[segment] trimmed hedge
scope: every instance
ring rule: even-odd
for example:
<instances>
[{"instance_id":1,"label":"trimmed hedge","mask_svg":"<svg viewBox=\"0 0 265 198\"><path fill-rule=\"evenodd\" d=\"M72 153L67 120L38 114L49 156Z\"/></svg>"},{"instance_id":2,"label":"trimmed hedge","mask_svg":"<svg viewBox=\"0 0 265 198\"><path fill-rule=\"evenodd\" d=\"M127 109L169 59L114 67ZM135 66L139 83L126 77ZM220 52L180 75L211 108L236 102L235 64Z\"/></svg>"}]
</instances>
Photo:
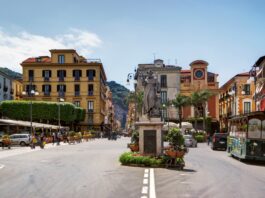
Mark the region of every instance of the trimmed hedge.
<instances>
[{"instance_id":1,"label":"trimmed hedge","mask_svg":"<svg viewBox=\"0 0 265 198\"><path fill-rule=\"evenodd\" d=\"M203 135L195 135L195 137L194 137L197 141L198 142L205 142L205 136Z\"/></svg>"},{"instance_id":2,"label":"trimmed hedge","mask_svg":"<svg viewBox=\"0 0 265 198\"><path fill-rule=\"evenodd\" d=\"M141 156L136 153L129 152L125 152L120 156L119 161L120 161L122 165L140 165L147 166L158 167L164 164L164 160L162 158L158 158L147 156Z\"/></svg>"},{"instance_id":3,"label":"trimmed hedge","mask_svg":"<svg viewBox=\"0 0 265 198\"><path fill-rule=\"evenodd\" d=\"M77 107L76 107L71 103L66 102L62 103L59 104L55 102L37 101L32 101L32 119L35 120L43 120L56 121L58 120L58 116L59 106L60 104L60 120L64 122L83 121L85 117L85 110L81 108ZM20 120L30 120L30 106L31 102L29 101L24 101L21 100L17 101L4 101L0 103L0 108L2 115L11 119Z\"/></svg>"}]
</instances>

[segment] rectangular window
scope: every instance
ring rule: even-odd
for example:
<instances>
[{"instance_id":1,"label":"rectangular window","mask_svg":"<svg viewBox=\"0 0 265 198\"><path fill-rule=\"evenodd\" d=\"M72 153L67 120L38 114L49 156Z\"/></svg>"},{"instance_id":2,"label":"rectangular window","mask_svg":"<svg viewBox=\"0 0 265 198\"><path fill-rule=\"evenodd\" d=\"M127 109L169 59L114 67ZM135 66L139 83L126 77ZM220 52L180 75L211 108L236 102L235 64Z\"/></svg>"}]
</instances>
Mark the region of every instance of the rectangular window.
<instances>
[{"instance_id":1,"label":"rectangular window","mask_svg":"<svg viewBox=\"0 0 265 198\"><path fill-rule=\"evenodd\" d=\"M250 89L250 84L245 84L244 87L245 95L250 95L251 94Z\"/></svg>"},{"instance_id":2,"label":"rectangular window","mask_svg":"<svg viewBox=\"0 0 265 198\"><path fill-rule=\"evenodd\" d=\"M57 85L57 92L59 93L59 97L64 97L65 95L66 89L66 85L65 85L59 84L61 85Z\"/></svg>"},{"instance_id":3,"label":"rectangular window","mask_svg":"<svg viewBox=\"0 0 265 198\"><path fill-rule=\"evenodd\" d=\"M88 87L88 96L93 96L93 90L94 92L93 88L93 84L89 84Z\"/></svg>"},{"instance_id":4,"label":"rectangular window","mask_svg":"<svg viewBox=\"0 0 265 198\"><path fill-rule=\"evenodd\" d=\"M75 96L80 96L80 85L79 84L75 84L75 88L74 86L75 90Z\"/></svg>"},{"instance_id":5,"label":"rectangular window","mask_svg":"<svg viewBox=\"0 0 265 198\"><path fill-rule=\"evenodd\" d=\"M66 76L66 70L57 70L57 76L59 79L59 81L64 81L64 79Z\"/></svg>"},{"instance_id":6,"label":"rectangular window","mask_svg":"<svg viewBox=\"0 0 265 198\"><path fill-rule=\"evenodd\" d=\"M244 102L244 113L250 113L251 111L251 102Z\"/></svg>"},{"instance_id":7,"label":"rectangular window","mask_svg":"<svg viewBox=\"0 0 265 198\"><path fill-rule=\"evenodd\" d=\"M73 70L73 76L75 80L75 81L79 81L81 76L82 76L82 71L80 70Z\"/></svg>"},{"instance_id":8,"label":"rectangular window","mask_svg":"<svg viewBox=\"0 0 265 198\"><path fill-rule=\"evenodd\" d=\"M43 70L42 73L42 75L44 79L44 81L49 81L49 79L51 76L51 70Z\"/></svg>"},{"instance_id":9,"label":"rectangular window","mask_svg":"<svg viewBox=\"0 0 265 198\"><path fill-rule=\"evenodd\" d=\"M29 77L29 81L34 81L34 70L29 70L28 73Z\"/></svg>"},{"instance_id":10,"label":"rectangular window","mask_svg":"<svg viewBox=\"0 0 265 198\"><path fill-rule=\"evenodd\" d=\"M167 103L167 92L166 91L162 91L160 92L161 96L161 104L163 104Z\"/></svg>"},{"instance_id":11,"label":"rectangular window","mask_svg":"<svg viewBox=\"0 0 265 198\"><path fill-rule=\"evenodd\" d=\"M160 76L161 84L161 88L166 88L167 86L167 76L166 75L162 75Z\"/></svg>"},{"instance_id":12,"label":"rectangular window","mask_svg":"<svg viewBox=\"0 0 265 198\"><path fill-rule=\"evenodd\" d=\"M50 96L51 89L51 85L42 85L42 90L44 94L44 96Z\"/></svg>"},{"instance_id":13,"label":"rectangular window","mask_svg":"<svg viewBox=\"0 0 265 198\"><path fill-rule=\"evenodd\" d=\"M36 91L36 85L26 85L26 91L29 96L31 93L31 91Z\"/></svg>"},{"instance_id":14,"label":"rectangular window","mask_svg":"<svg viewBox=\"0 0 265 198\"><path fill-rule=\"evenodd\" d=\"M89 113L93 112L94 108L94 101L88 101L88 108L87 108Z\"/></svg>"},{"instance_id":15,"label":"rectangular window","mask_svg":"<svg viewBox=\"0 0 265 198\"><path fill-rule=\"evenodd\" d=\"M58 63L63 64L65 63L65 56L63 55L58 55Z\"/></svg>"},{"instance_id":16,"label":"rectangular window","mask_svg":"<svg viewBox=\"0 0 265 198\"><path fill-rule=\"evenodd\" d=\"M87 70L87 76L89 81L93 81L96 74L96 71L94 70Z\"/></svg>"},{"instance_id":17,"label":"rectangular window","mask_svg":"<svg viewBox=\"0 0 265 198\"><path fill-rule=\"evenodd\" d=\"M80 101L74 101L74 103L73 103L76 107L80 107Z\"/></svg>"},{"instance_id":18,"label":"rectangular window","mask_svg":"<svg viewBox=\"0 0 265 198\"><path fill-rule=\"evenodd\" d=\"M93 114L88 114L88 123L89 125L93 125Z\"/></svg>"}]
</instances>

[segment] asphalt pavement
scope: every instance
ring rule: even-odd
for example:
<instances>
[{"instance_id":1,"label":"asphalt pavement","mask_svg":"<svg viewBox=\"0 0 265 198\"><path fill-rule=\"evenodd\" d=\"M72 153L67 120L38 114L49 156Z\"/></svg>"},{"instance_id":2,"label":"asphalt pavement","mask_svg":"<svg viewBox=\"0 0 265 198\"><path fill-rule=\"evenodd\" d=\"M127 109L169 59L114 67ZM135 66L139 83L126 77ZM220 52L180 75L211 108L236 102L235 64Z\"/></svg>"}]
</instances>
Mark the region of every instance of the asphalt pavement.
<instances>
[{"instance_id":1,"label":"asphalt pavement","mask_svg":"<svg viewBox=\"0 0 265 198\"><path fill-rule=\"evenodd\" d=\"M122 152L127 151L126 145L129 141L129 138L122 138L115 141L110 141L106 139L98 139L80 144L59 146L49 146L44 149L38 149L34 151L27 147L10 151L0 151L0 198L7 198L70 198L74 197L79 198L128 198L173 198L198 197L213 198L217 197L240 198L248 197L263 198L265 190L265 164L243 163L231 157L225 151L213 151L205 144L199 144L197 148L190 148L189 152L185 157L186 165L184 171L159 168L153 169L121 166L118 160L119 156Z\"/></svg>"}]
</instances>

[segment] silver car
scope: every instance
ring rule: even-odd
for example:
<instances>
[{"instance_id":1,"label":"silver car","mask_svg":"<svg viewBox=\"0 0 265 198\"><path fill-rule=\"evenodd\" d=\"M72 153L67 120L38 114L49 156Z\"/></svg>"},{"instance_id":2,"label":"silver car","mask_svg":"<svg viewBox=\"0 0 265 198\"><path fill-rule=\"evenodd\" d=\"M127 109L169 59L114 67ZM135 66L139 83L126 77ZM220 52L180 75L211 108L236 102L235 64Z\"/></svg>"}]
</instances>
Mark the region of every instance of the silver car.
<instances>
[{"instance_id":1,"label":"silver car","mask_svg":"<svg viewBox=\"0 0 265 198\"><path fill-rule=\"evenodd\" d=\"M14 135L10 135L11 144L13 145L17 145L24 146L29 145L31 140L31 136L28 134L12 134Z\"/></svg>"},{"instance_id":2,"label":"silver car","mask_svg":"<svg viewBox=\"0 0 265 198\"><path fill-rule=\"evenodd\" d=\"M184 145L187 147L197 147L197 142L193 137L192 135L184 135Z\"/></svg>"}]
</instances>

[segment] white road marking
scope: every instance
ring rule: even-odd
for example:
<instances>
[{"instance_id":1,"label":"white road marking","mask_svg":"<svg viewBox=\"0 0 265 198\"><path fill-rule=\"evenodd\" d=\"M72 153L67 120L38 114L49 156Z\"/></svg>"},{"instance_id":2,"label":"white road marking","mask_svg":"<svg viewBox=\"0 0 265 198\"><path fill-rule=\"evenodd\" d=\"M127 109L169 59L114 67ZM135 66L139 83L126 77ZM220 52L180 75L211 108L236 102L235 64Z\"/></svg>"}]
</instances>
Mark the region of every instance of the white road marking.
<instances>
[{"instance_id":1,"label":"white road marking","mask_svg":"<svg viewBox=\"0 0 265 198\"><path fill-rule=\"evenodd\" d=\"M187 176L189 174L180 174L180 176Z\"/></svg>"},{"instance_id":2,"label":"white road marking","mask_svg":"<svg viewBox=\"0 0 265 198\"><path fill-rule=\"evenodd\" d=\"M149 198L146 196L141 196L141 198Z\"/></svg>"},{"instance_id":3,"label":"white road marking","mask_svg":"<svg viewBox=\"0 0 265 198\"><path fill-rule=\"evenodd\" d=\"M148 179L146 177L144 180L143 178L143 183L144 185L148 184Z\"/></svg>"},{"instance_id":4,"label":"white road marking","mask_svg":"<svg viewBox=\"0 0 265 198\"><path fill-rule=\"evenodd\" d=\"M6 166L0 164L0 169L2 169Z\"/></svg>"},{"instance_id":5,"label":"white road marking","mask_svg":"<svg viewBox=\"0 0 265 198\"><path fill-rule=\"evenodd\" d=\"M147 174L146 172L144 175L144 178L148 178L149 176L148 172Z\"/></svg>"},{"instance_id":6,"label":"white road marking","mask_svg":"<svg viewBox=\"0 0 265 198\"><path fill-rule=\"evenodd\" d=\"M155 185L154 170L152 167L150 170L150 181L149 186L150 184L149 198L156 198Z\"/></svg>"},{"instance_id":7,"label":"white road marking","mask_svg":"<svg viewBox=\"0 0 265 198\"><path fill-rule=\"evenodd\" d=\"M143 186L142 189L142 194L147 194L148 192L148 186Z\"/></svg>"},{"instance_id":8,"label":"white road marking","mask_svg":"<svg viewBox=\"0 0 265 198\"><path fill-rule=\"evenodd\" d=\"M192 182L187 182L183 181L185 182L179 182L182 184L192 184Z\"/></svg>"},{"instance_id":9,"label":"white road marking","mask_svg":"<svg viewBox=\"0 0 265 198\"><path fill-rule=\"evenodd\" d=\"M149 171L149 169L145 169L145 173L148 173Z\"/></svg>"}]
</instances>

